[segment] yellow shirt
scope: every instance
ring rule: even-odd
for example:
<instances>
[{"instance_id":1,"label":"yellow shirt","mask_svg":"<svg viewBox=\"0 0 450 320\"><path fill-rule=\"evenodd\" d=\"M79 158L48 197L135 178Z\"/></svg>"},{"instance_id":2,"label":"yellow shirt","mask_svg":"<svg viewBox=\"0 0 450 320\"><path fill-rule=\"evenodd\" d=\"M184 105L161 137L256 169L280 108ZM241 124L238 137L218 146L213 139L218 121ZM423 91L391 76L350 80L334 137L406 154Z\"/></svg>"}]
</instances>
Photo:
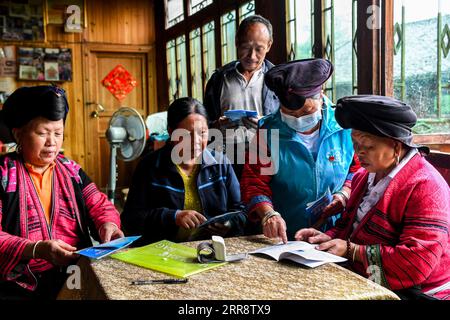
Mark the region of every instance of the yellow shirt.
<instances>
[{"instance_id":1,"label":"yellow shirt","mask_svg":"<svg viewBox=\"0 0 450 320\"><path fill-rule=\"evenodd\" d=\"M52 206L52 180L54 168L56 164L52 163L42 174L35 171L33 165L26 163L24 163L29 173L35 187L36 191L41 203L47 222L50 223L50 218Z\"/></svg>"},{"instance_id":2,"label":"yellow shirt","mask_svg":"<svg viewBox=\"0 0 450 320\"><path fill-rule=\"evenodd\" d=\"M202 207L198 193L197 184L197 179L199 168L197 164L189 176L177 165L176 166L177 170L182 178L183 180L185 191L184 210L194 210L200 213L202 212Z\"/></svg>"},{"instance_id":3,"label":"yellow shirt","mask_svg":"<svg viewBox=\"0 0 450 320\"><path fill-rule=\"evenodd\" d=\"M199 170L199 166L197 164L189 176L184 172L180 166L176 165L177 170L182 178L184 185L185 193L185 197L183 210L194 210L200 213L203 211L202 205L199 197L197 185L197 179ZM189 237L195 229L189 229L179 228L177 236L177 241L187 241Z\"/></svg>"}]
</instances>

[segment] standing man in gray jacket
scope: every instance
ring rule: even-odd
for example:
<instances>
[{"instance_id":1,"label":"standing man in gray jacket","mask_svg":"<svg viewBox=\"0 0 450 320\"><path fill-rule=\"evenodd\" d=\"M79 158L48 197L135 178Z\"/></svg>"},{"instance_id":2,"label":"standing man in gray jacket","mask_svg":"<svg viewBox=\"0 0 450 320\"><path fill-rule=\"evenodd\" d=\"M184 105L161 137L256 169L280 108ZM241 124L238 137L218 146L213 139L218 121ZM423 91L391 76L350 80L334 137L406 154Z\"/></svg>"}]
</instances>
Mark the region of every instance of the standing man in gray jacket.
<instances>
[{"instance_id":1,"label":"standing man in gray jacket","mask_svg":"<svg viewBox=\"0 0 450 320\"><path fill-rule=\"evenodd\" d=\"M248 142L252 137L257 127L258 119L279 109L279 101L275 94L267 88L264 82L264 74L273 67L272 63L265 59L266 55L270 50L273 40L272 24L266 19L259 15L253 15L244 19L240 24L235 39L237 50L238 60L232 62L215 71L207 83L204 99L204 105L208 114L210 127L220 129L225 133L226 129L244 129L239 132L235 131L233 136L229 136L230 130L226 133L226 144L234 144L234 157L229 156L239 180L243 166L242 155L238 155L240 148L236 145L243 144L248 146ZM239 123L224 116L224 112L229 110L248 110L257 112L258 117L244 117Z\"/></svg>"}]
</instances>

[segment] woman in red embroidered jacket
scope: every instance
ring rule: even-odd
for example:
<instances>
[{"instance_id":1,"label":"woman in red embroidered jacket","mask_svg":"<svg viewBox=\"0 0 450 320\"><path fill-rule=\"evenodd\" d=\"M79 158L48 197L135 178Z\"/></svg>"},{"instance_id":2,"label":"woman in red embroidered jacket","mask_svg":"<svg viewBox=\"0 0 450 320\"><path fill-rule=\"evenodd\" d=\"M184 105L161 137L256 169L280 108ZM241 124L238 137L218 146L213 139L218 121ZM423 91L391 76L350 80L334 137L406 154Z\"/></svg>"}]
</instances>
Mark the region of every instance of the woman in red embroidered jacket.
<instances>
[{"instance_id":1,"label":"woman in red embroidered jacket","mask_svg":"<svg viewBox=\"0 0 450 320\"><path fill-rule=\"evenodd\" d=\"M446 182L436 169L424 159L421 151L429 151L412 143L411 128L416 124L416 116L411 107L395 99L379 96L355 96L339 99L336 109L336 119L343 128L351 128L354 148L363 168L356 173L352 182L352 193L345 212L334 228L322 233L314 229L301 229L296 234L296 239L319 244L318 248L340 256L346 256L355 271L397 292L401 298L427 298L450 299L450 239L449 235L450 213L450 190Z\"/></svg>"},{"instance_id":2,"label":"woman in red embroidered jacket","mask_svg":"<svg viewBox=\"0 0 450 320\"><path fill-rule=\"evenodd\" d=\"M68 110L68 105L64 90L53 86L20 87L5 102L2 112L6 125L10 128L17 143L17 151L0 157L0 299L25 298L54 298L61 287L67 275L64 271L64 266L76 263L76 250L92 245L90 238L89 231L102 242L124 236L120 228L120 218L116 209L88 178L78 164L58 154L63 143L64 125Z\"/></svg>"}]
</instances>

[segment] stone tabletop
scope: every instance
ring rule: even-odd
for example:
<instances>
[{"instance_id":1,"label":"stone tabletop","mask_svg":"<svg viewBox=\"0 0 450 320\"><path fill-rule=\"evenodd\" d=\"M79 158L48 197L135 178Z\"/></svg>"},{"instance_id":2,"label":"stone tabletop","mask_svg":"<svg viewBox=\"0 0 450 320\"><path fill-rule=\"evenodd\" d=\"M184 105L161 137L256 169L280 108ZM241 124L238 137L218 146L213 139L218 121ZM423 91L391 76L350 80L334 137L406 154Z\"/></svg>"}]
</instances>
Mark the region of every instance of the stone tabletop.
<instances>
[{"instance_id":1,"label":"stone tabletop","mask_svg":"<svg viewBox=\"0 0 450 320\"><path fill-rule=\"evenodd\" d=\"M145 300L149 299L164 300L168 299L185 300L273 300L360 299L399 299L394 293L383 287L357 274L338 265L330 263L313 269L307 268L295 263L287 261L278 262L264 257L249 255L248 259L239 262L229 263L214 269L196 274L189 277L189 282L185 284L173 284L131 285L131 281L138 279L158 279L169 278L165 274L125 263L108 257L97 261L91 261L85 258L80 259L79 265L82 273L81 290L70 290L66 287L61 290L59 299L84 299ZM248 252L275 243L271 240L261 235L255 236L225 239L228 254ZM187 242L186 245L196 247L199 242Z\"/></svg>"}]
</instances>

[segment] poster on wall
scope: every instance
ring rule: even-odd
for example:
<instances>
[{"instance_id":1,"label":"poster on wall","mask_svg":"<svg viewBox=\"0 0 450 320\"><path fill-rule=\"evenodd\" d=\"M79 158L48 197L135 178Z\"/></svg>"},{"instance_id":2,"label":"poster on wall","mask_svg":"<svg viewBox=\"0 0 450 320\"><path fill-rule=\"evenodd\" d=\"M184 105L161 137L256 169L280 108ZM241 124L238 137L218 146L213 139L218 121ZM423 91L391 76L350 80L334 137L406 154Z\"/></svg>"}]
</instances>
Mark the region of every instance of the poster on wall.
<instances>
[{"instance_id":1,"label":"poster on wall","mask_svg":"<svg viewBox=\"0 0 450 320\"><path fill-rule=\"evenodd\" d=\"M18 80L24 80L53 81L51 82L62 81L72 81L72 60L71 49L65 48L43 48L19 47L17 55L18 59Z\"/></svg>"},{"instance_id":2,"label":"poster on wall","mask_svg":"<svg viewBox=\"0 0 450 320\"><path fill-rule=\"evenodd\" d=\"M44 0L32 0L10 1L0 0L0 40L31 41L45 41L44 14L43 8L44 4Z\"/></svg>"}]
</instances>

